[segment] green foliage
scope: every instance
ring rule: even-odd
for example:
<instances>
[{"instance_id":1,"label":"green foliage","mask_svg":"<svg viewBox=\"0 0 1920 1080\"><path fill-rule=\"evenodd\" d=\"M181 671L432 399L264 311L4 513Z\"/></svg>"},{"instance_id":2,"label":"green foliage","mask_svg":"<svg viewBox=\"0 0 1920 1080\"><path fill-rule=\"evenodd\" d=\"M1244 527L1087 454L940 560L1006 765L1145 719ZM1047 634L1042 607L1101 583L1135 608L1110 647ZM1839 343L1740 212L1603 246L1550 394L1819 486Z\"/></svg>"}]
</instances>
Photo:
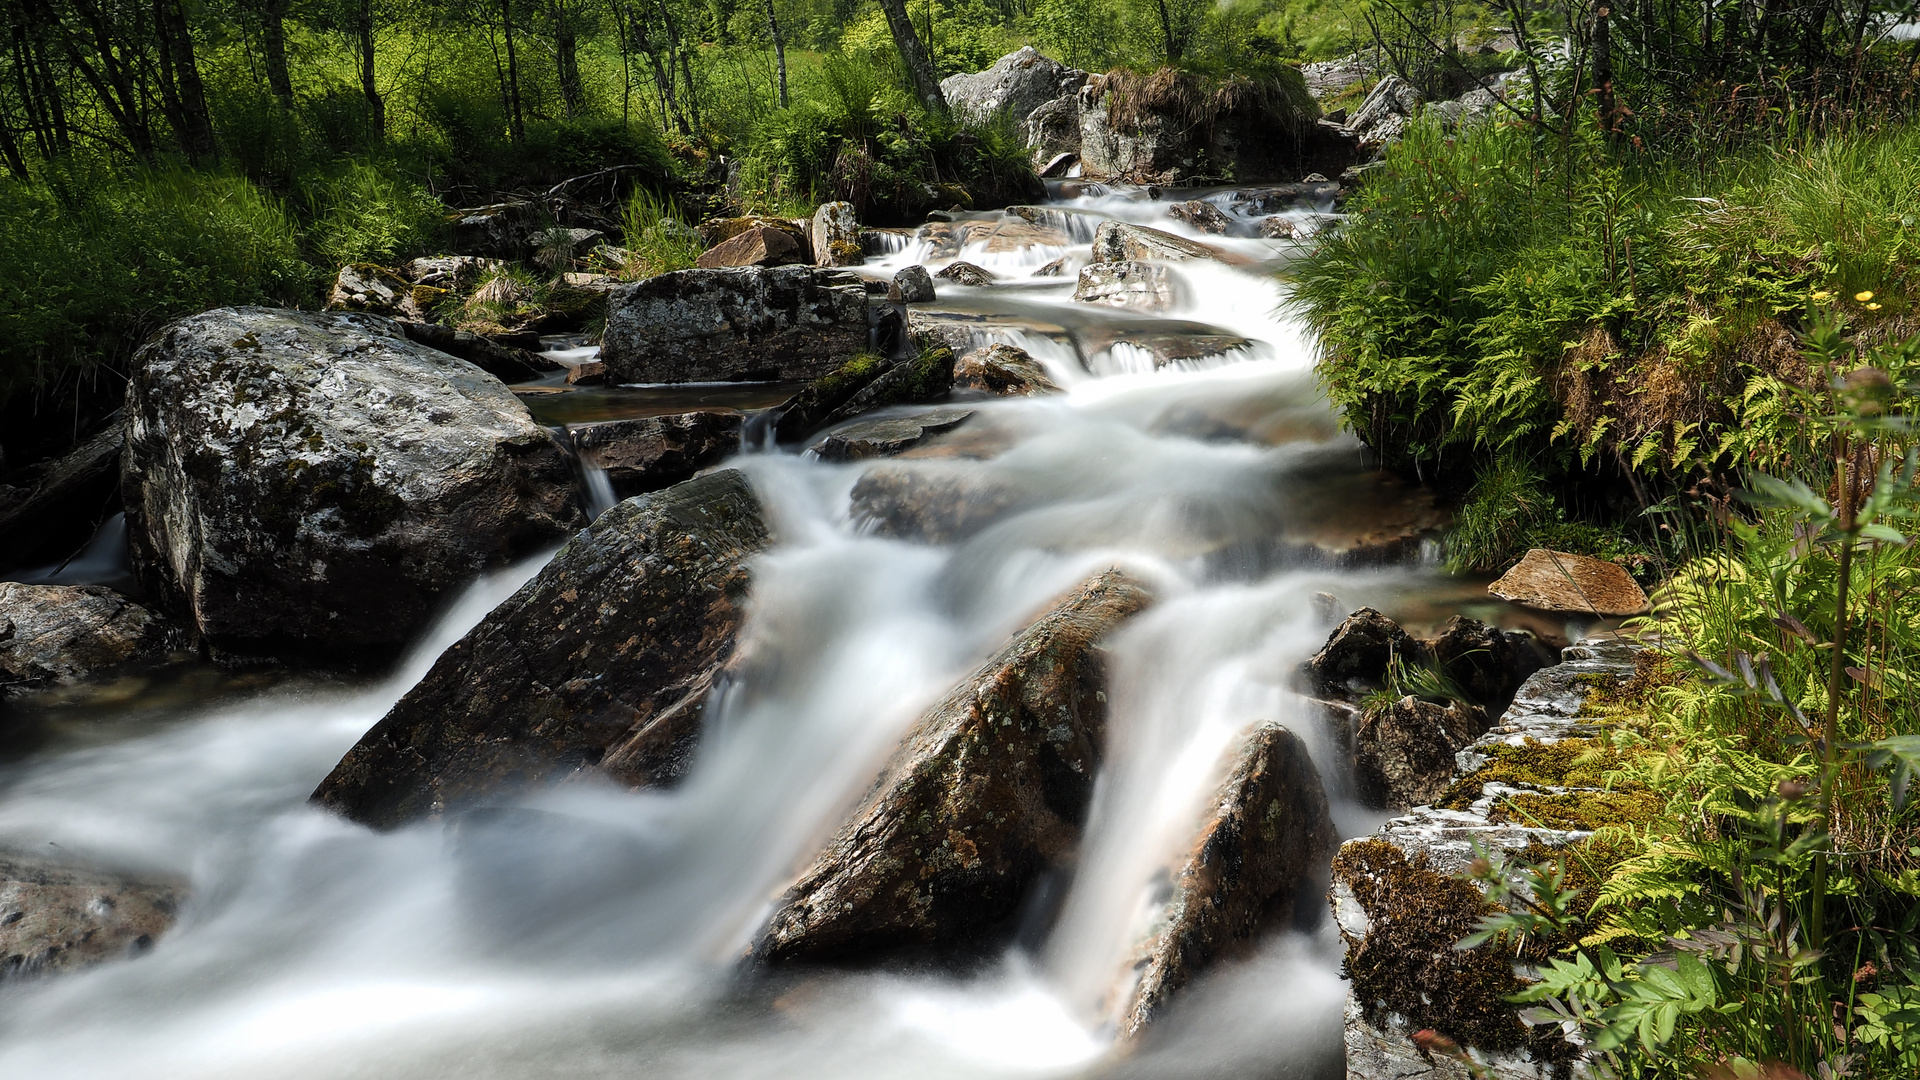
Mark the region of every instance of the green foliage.
<instances>
[{"instance_id":1,"label":"green foliage","mask_svg":"<svg viewBox=\"0 0 1920 1080\"><path fill-rule=\"evenodd\" d=\"M363 262L391 265L417 255L429 254L447 240L446 207L422 187L366 161L351 162L340 175L320 182L309 197L314 220L309 233L311 247L324 266Z\"/></svg>"},{"instance_id":2,"label":"green foliage","mask_svg":"<svg viewBox=\"0 0 1920 1080\"><path fill-rule=\"evenodd\" d=\"M675 209L665 200L641 189L624 204L623 233L630 261L617 269L620 276L634 280L693 266L703 248L699 234L679 219Z\"/></svg>"}]
</instances>

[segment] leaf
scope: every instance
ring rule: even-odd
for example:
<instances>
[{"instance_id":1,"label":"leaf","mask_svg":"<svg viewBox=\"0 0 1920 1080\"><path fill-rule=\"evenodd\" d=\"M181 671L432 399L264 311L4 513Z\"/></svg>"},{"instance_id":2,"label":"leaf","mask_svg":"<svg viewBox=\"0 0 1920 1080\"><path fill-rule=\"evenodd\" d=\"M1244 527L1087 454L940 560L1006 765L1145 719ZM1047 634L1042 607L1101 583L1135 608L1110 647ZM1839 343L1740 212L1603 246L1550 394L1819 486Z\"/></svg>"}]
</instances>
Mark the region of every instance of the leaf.
<instances>
[{"instance_id":1,"label":"leaf","mask_svg":"<svg viewBox=\"0 0 1920 1080\"><path fill-rule=\"evenodd\" d=\"M1795 636L1812 644L1820 644L1819 640L1803 622L1791 614L1785 614L1773 617L1774 624Z\"/></svg>"},{"instance_id":2,"label":"leaf","mask_svg":"<svg viewBox=\"0 0 1920 1080\"><path fill-rule=\"evenodd\" d=\"M1859 531L1859 535L1864 539L1877 540L1903 546L1907 543L1907 538L1897 530L1878 523L1865 525Z\"/></svg>"}]
</instances>

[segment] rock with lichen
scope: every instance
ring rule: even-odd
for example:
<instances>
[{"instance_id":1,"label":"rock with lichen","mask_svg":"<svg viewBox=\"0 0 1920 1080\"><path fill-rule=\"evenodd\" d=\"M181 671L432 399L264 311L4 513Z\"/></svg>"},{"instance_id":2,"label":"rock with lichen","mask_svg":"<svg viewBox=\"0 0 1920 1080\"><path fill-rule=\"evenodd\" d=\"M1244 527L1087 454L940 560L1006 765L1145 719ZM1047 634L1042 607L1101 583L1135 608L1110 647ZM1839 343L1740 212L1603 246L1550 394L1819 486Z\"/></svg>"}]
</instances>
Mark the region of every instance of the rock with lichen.
<instances>
[{"instance_id":1,"label":"rock with lichen","mask_svg":"<svg viewBox=\"0 0 1920 1080\"><path fill-rule=\"evenodd\" d=\"M173 925L188 892L184 882L155 875L129 873L38 855L0 851L0 982L72 971L142 953Z\"/></svg>"},{"instance_id":2,"label":"rock with lichen","mask_svg":"<svg viewBox=\"0 0 1920 1080\"><path fill-rule=\"evenodd\" d=\"M565 452L505 385L461 359L410 341L391 320L361 313L310 313L257 306L212 310L169 325L136 354L128 389L122 481L133 570L144 589L220 653L388 662L440 611L449 595L481 573L559 542L582 521Z\"/></svg>"},{"instance_id":3,"label":"rock with lichen","mask_svg":"<svg viewBox=\"0 0 1920 1080\"><path fill-rule=\"evenodd\" d=\"M100 586L34 585L0 581L0 696L86 680L125 666L160 659L181 640L168 622L144 607Z\"/></svg>"},{"instance_id":4,"label":"rock with lichen","mask_svg":"<svg viewBox=\"0 0 1920 1080\"><path fill-rule=\"evenodd\" d=\"M781 897L753 949L756 960L774 962L859 955L907 945L955 943L987 930L1012 915L1036 875L1073 857L1098 769L1104 732L1105 670L1100 641L1150 601L1146 588L1118 570L1107 570L1060 599L921 717L882 770L867 795L797 881Z\"/></svg>"}]
</instances>

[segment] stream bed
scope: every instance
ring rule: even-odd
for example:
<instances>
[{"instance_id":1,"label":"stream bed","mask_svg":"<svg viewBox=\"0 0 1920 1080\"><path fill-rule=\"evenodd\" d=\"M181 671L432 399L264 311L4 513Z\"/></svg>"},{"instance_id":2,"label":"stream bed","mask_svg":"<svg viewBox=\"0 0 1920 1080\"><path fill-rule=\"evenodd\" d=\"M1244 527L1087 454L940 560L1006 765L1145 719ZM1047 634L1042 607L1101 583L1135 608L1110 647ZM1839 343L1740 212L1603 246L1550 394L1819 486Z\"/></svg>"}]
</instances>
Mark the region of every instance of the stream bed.
<instances>
[{"instance_id":1,"label":"stream bed","mask_svg":"<svg viewBox=\"0 0 1920 1080\"><path fill-rule=\"evenodd\" d=\"M858 269L871 277L964 257L1001 279L975 288L944 281L919 317L958 325L975 345L1002 340L1031 352L1064 393L963 402L974 413L952 436L968 453L919 452L884 463L1018 491L1017 510L949 544L884 539L849 513L849 492L874 461L832 465L802 453L748 452L734 458L768 509L777 542L757 563L749 616L755 676L717 701L685 782L665 792L570 782L509 806L378 834L308 805L314 786L449 645L541 567L537 558L475 583L388 677L366 684L268 672L196 672L49 698L15 709L0 757L0 840L19 850L61 851L188 880L192 889L175 928L137 957L61 977L0 983L0 1076L26 1078L696 1078L1335 1077L1342 1076L1340 947L1322 908L1189 989L1148 1041L1123 1054L1111 1037L1133 948L1156 919L1167 864L1187 838L1233 740L1260 719L1286 721L1313 751L1343 837L1367 833L1383 819L1348 798L1345 768L1293 686L1293 672L1327 638L1329 593L1341 613L1372 605L1418 628L1459 613L1516 626L1517 615L1436 566L1435 549L1363 569L1298 556L1303 544L1339 551L1431 497L1376 473L1315 388L1312 343L1288 316L1271 271L1293 242L1196 234L1139 191L1082 190L1053 207L1074 218L1135 220L1223 247L1241 263L1175 263L1179 302L1151 315L1073 302L1073 274L1030 276L1054 259L1085 260L1088 225L1063 229L1067 243L980 244L945 253L914 240ZM961 957L760 976L739 961L782 887L835 827L914 719L1057 594L1110 564L1134 571L1159 599L1111 639L1108 744L1075 872L1037 888L1006 940ZM570 389L555 380L522 393L542 423L564 425L717 406L753 413L790 396L786 386ZM1230 188L1208 196L1233 212Z\"/></svg>"}]
</instances>

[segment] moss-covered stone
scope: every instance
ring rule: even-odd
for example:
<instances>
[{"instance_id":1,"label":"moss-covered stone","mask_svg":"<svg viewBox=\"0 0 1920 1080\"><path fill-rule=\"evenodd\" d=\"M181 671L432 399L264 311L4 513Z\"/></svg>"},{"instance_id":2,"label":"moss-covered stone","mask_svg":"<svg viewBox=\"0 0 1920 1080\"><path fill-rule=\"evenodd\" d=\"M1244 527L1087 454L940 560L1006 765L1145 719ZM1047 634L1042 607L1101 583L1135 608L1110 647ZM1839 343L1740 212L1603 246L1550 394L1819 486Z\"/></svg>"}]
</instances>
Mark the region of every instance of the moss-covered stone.
<instances>
[{"instance_id":1,"label":"moss-covered stone","mask_svg":"<svg viewBox=\"0 0 1920 1080\"><path fill-rule=\"evenodd\" d=\"M1510 794L1500 799L1490 815L1491 821L1547 828L1588 831L1604 828L1647 823L1658 817L1665 804L1657 794L1644 790L1620 790L1616 791L1577 791L1553 794L1520 793Z\"/></svg>"},{"instance_id":2,"label":"moss-covered stone","mask_svg":"<svg viewBox=\"0 0 1920 1080\"><path fill-rule=\"evenodd\" d=\"M1568 739L1547 745L1530 739L1520 745L1502 745L1491 747L1486 764L1455 782L1434 805L1442 809L1465 810L1481 797L1486 783L1549 788L1607 788L1607 773L1621 768L1627 762L1627 755L1594 739Z\"/></svg>"}]
</instances>

